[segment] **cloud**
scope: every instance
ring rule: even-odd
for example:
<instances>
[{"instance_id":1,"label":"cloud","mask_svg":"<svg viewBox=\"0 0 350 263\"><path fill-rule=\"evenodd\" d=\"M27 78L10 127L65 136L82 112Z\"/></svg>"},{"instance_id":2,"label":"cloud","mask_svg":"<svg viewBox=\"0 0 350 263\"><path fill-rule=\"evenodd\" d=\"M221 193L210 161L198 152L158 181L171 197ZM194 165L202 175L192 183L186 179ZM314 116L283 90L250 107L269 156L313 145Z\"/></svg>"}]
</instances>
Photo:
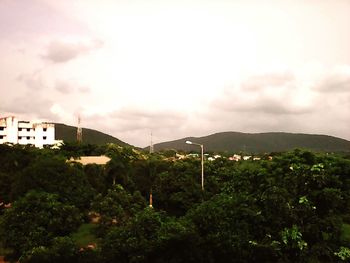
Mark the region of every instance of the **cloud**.
<instances>
[{"instance_id":1,"label":"cloud","mask_svg":"<svg viewBox=\"0 0 350 263\"><path fill-rule=\"evenodd\" d=\"M262 132L275 131L328 134L348 139L348 129L346 125L350 120L350 99L349 72L347 67L328 68L329 72L307 75L308 72L296 71L288 76L271 77L274 73L251 77L227 89L213 100L207 111L197 118L196 122L201 122L201 127L209 132L222 131Z\"/></svg>"},{"instance_id":2,"label":"cloud","mask_svg":"<svg viewBox=\"0 0 350 263\"><path fill-rule=\"evenodd\" d=\"M251 99L251 100L242 98L238 100L233 96L219 99L213 102L212 107L217 116L223 116L223 114L245 114L249 117L247 118L256 119L258 115L260 119L263 115L264 117L268 117L291 116L296 116L310 113L316 110L310 105L296 105L295 103L288 101L288 98L274 98L262 97Z\"/></svg>"},{"instance_id":3,"label":"cloud","mask_svg":"<svg viewBox=\"0 0 350 263\"><path fill-rule=\"evenodd\" d=\"M289 102L287 98L280 98L276 99L266 98L261 98L251 102L249 105L240 103L232 107L234 111L241 112L262 113L274 115L295 115L304 114L310 112L312 108L306 107L300 107L296 106Z\"/></svg>"},{"instance_id":4,"label":"cloud","mask_svg":"<svg viewBox=\"0 0 350 263\"><path fill-rule=\"evenodd\" d=\"M350 72L340 72L338 73L334 73L329 76L327 76L321 80L315 85L314 89L317 91L327 93L350 93Z\"/></svg>"},{"instance_id":5,"label":"cloud","mask_svg":"<svg viewBox=\"0 0 350 263\"><path fill-rule=\"evenodd\" d=\"M68 82L64 81L56 81L55 86L55 90L56 90L61 93L64 94L69 94L73 92L74 91L74 87L71 86Z\"/></svg>"},{"instance_id":6,"label":"cloud","mask_svg":"<svg viewBox=\"0 0 350 263\"><path fill-rule=\"evenodd\" d=\"M253 76L247 79L241 84L241 88L244 90L251 91L257 91L263 89L267 87L275 87L273 88L283 87L289 83L290 83L296 80L295 79L294 75L289 72L285 72L281 73L272 73L260 75Z\"/></svg>"},{"instance_id":7,"label":"cloud","mask_svg":"<svg viewBox=\"0 0 350 263\"><path fill-rule=\"evenodd\" d=\"M136 107L132 107L128 106L130 107L124 107L119 110L114 112L110 114L111 117L125 119L140 119L144 118L149 119L182 119L185 115L182 113L164 109L162 110L157 110L143 109L139 107L135 106Z\"/></svg>"},{"instance_id":8,"label":"cloud","mask_svg":"<svg viewBox=\"0 0 350 263\"><path fill-rule=\"evenodd\" d=\"M82 84L76 83L78 82L72 79L70 80L65 80L59 79L58 81L57 79L54 85L54 89L63 95L73 95L73 93L76 93L78 97L80 93L81 94L87 95L91 93L91 89L89 87L81 85Z\"/></svg>"},{"instance_id":9,"label":"cloud","mask_svg":"<svg viewBox=\"0 0 350 263\"><path fill-rule=\"evenodd\" d=\"M50 3L53 1L32 0L24 1L0 0L0 38L5 39L14 38L18 41L23 41L23 39L31 36L36 38L41 35L49 35L57 32L71 35L86 34L88 33L88 29L81 20L76 19L72 16L65 15L57 8Z\"/></svg>"},{"instance_id":10,"label":"cloud","mask_svg":"<svg viewBox=\"0 0 350 263\"><path fill-rule=\"evenodd\" d=\"M73 1L32 0L28 1L0 0L0 67L2 71L0 78L2 94L0 107L27 114L49 114L68 124L76 124L73 114L79 111L83 116L83 125L109 133L135 145L147 143L150 129L158 140L174 139L184 136L195 136L228 130L252 132L282 130L340 134L349 138L350 105L349 80L350 37L348 27L350 19L348 12L350 1L319 1L303 4L291 1L282 6L271 2L254 7L246 1L238 0L233 6L229 1L221 0L219 5L213 0L200 4L196 1L173 1L162 4L154 0L150 5L136 5L127 1ZM92 40L96 37L105 41L106 45L101 49L102 42ZM32 72L40 67L38 73Z\"/></svg>"},{"instance_id":11,"label":"cloud","mask_svg":"<svg viewBox=\"0 0 350 263\"><path fill-rule=\"evenodd\" d=\"M29 89L33 91L36 91L44 89L48 87L48 86L47 82L43 79L40 73L40 71L36 71L30 74L20 74L17 78L17 80L25 84L25 86Z\"/></svg>"},{"instance_id":12,"label":"cloud","mask_svg":"<svg viewBox=\"0 0 350 263\"><path fill-rule=\"evenodd\" d=\"M41 118L45 118L50 120L54 120L55 116L50 112L50 108L53 103L52 100L42 96L36 92L27 92L22 95L16 97L2 104L2 108L4 111L11 112L15 114L26 114L30 116L33 116Z\"/></svg>"},{"instance_id":13,"label":"cloud","mask_svg":"<svg viewBox=\"0 0 350 263\"><path fill-rule=\"evenodd\" d=\"M34 72L29 74L21 74L16 78L19 82L23 83L25 88L36 92L45 92L48 94L51 90L55 90L59 93L63 95L71 95L76 92L76 93L87 94L91 93L91 89L78 83L73 79L67 79L69 80L61 79L57 79L54 81L48 81L46 72L42 70L38 70Z\"/></svg>"},{"instance_id":14,"label":"cloud","mask_svg":"<svg viewBox=\"0 0 350 263\"><path fill-rule=\"evenodd\" d=\"M186 130L186 126L188 122L188 116L183 113L168 109L161 109L157 110L144 108L144 109L139 106L128 106L111 112L106 114L88 114L82 110L82 126L100 130L112 135L124 141L137 146L148 146L151 131L153 131L153 138L155 142L173 139L178 136L187 135Z\"/></svg>"},{"instance_id":15,"label":"cloud","mask_svg":"<svg viewBox=\"0 0 350 263\"><path fill-rule=\"evenodd\" d=\"M49 109L50 113L52 113L53 117L54 115L56 119L61 121L62 120L71 120L72 118L72 114L71 114L59 104L57 103L53 103Z\"/></svg>"},{"instance_id":16,"label":"cloud","mask_svg":"<svg viewBox=\"0 0 350 263\"><path fill-rule=\"evenodd\" d=\"M91 91L92 90L88 87L84 86L80 87L79 86L78 91L81 93L90 93Z\"/></svg>"},{"instance_id":17,"label":"cloud","mask_svg":"<svg viewBox=\"0 0 350 263\"><path fill-rule=\"evenodd\" d=\"M81 41L77 42L72 42L56 40L50 43L47 47L46 53L42 57L45 59L50 61L54 63L64 63L74 59L95 49L101 48L103 46L103 42L97 40L93 41L85 42Z\"/></svg>"},{"instance_id":18,"label":"cloud","mask_svg":"<svg viewBox=\"0 0 350 263\"><path fill-rule=\"evenodd\" d=\"M121 124L120 128L126 130L144 129L146 128L150 129L155 128L162 128L169 129L173 128L177 126L181 123L186 120L187 116L183 113L170 110L154 110L126 107L111 113L107 116Z\"/></svg>"},{"instance_id":19,"label":"cloud","mask_svg":"<svg viewBox=\"0 0 350 263\"><path fill-rule=\"evenodd\" d=\"M244 80L236 87L227 88L223 93L218 95L212 102L211 106L217 110L228 112L242 113L243 112L254 114L283 115L298 115L308 113L312 111L312 96L311 96L308 88L298 86L296 77L290 73L271 73L267 74L250 77Z\"/></svg>"}]
</instances>

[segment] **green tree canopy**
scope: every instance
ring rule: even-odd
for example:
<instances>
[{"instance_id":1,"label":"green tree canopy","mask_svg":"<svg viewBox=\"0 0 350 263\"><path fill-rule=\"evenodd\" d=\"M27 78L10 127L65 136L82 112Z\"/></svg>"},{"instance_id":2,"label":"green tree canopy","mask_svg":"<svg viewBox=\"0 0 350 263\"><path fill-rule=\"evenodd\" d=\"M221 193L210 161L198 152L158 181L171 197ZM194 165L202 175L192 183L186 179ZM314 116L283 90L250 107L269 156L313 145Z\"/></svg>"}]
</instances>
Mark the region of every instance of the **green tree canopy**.
<instances>
[{"instance_id":1,"label":"green tree canopy","mask_svg":"<svg viewBox=\"0 0 350 263\"><path fill-rule=\"evenodd\" d=\"M63 236L67 235L77 228L82 221L80 214L78 209L72 205L62 203L59 199L58 195L42 192L30 191L23 197L14 202L11 208L7 209L1 218L0 225L1 239L4 246L13 250L15 256L20 256L29 251L34 247L46 246L50 243L52 239L58 236Z\"/></svg>"}]
</instances>

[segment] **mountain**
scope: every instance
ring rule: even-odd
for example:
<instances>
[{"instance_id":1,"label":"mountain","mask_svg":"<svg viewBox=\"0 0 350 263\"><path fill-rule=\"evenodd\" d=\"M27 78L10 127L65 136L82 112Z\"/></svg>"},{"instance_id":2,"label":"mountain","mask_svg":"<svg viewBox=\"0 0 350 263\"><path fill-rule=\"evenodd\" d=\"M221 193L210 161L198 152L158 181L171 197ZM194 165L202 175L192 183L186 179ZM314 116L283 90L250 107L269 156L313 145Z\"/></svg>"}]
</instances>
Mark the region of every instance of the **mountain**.
<instances>
[{"instance_id":1,"label":"mountain","mask_svg":"<svg viewBox=\"0 0 350 263\"><path fill-rule=\"evenodd\" d=\"M333 152L350 152L350 141L335 137L324 135L298 134L277 132L252 134L250 133L228 132L222 132L203 137L189 137L177 140L155 144L153 149L158 150L172 149L188 151L194 150L199 151L198 147L184 143L188 140L204 145L205 151L224 152L235 152L262 153L277 152L289 150L296 148L302 148L316 151Z\"/></svg>"},{"instance_id":2,"label":"mountain","mask_svg":"<svg viewBox=\"0 0 350 263\"><path fill-rule=\"evenodd\" d=\"M104 133L91 129L86 128L82 128L83 140L84 143L99 144L113 143L117 144L121 146L131 146L126 143L114 137ZM76 142L77 134L77 127L67 125L59 123L55 123L55 136L56 140L63 140L69 142Z\"/></svg>"}]
</instances>

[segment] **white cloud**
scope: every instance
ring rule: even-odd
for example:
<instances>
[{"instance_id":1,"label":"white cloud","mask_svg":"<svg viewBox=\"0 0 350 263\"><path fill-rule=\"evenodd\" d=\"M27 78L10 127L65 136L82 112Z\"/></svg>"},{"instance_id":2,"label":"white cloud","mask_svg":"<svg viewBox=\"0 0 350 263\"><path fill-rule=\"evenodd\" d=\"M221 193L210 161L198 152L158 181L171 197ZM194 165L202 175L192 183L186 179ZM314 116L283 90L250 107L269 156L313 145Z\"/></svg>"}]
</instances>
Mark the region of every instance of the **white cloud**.
<instances>
[{"instance_id":1,"label":"white cloud","mask_svg":"<svg viewBox=\"0 0 350 263\"><path fill-rule=\"evenodd\" d=\"M19 81L23 83L24 83L25 87L33 91L41 90L46 88L48 87L48 83L42 78L42 76L39 71L36 71L36 72L29 74L20 74L17 79Z\"/></svg>"},{"instance_id":2,"label":"white cloud","mask_svg":"<svg viewBox=\"0 0 350 263\"><path fill-rule=\"evenodd\" d=\"M328 93L346 93L350 94L350 66L340 66L342 67L337 67L336 69L329 73L324 75L315 86L314 88L316 91Z\"/></svg>"},{"instance_id":3,"label":"white cloud","mask_svg":"<svg viewBox=\"0 0 350 263\"><path fill-rule=\"evenodd\" d=\"M57 40L50 42L47 48L46 54L42 56L44 58L54 63L64 63L76 58L79 56L89 52L90 51L102 47L103 43L100 41L80 42L82 41L76 42L72 42L66 41Z\"/></svg>"}]
</instances>

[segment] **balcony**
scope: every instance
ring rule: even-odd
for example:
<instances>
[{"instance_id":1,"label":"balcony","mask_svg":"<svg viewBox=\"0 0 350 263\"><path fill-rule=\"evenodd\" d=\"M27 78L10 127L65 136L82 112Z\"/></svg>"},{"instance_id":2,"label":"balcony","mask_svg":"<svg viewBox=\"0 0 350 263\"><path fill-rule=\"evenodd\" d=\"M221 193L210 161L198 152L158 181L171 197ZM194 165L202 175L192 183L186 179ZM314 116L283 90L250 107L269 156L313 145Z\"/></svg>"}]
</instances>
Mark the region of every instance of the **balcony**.
<instances>
[{"instance_id":1,"label":"balcony","mask_svg":"<svg viewBox=\"0 0 350 263\"><path fill-rule=\"evenodd\" d=\"M35 134L34 130L27 131L26 129L22 129L24 130L19 130L18 132L18 136L25 137L29 137L27 136L31 137L34 137L35 135Z\"/></svg>"},{"instance_id":2,"label":"balcony","mask_svg":"<svg viewBox=\"0 0 350 263\"><path fill-rule=\"evenodd\" d=\"M34 137L27 136L21 137L23 136L19 136L18 139L18 143L22 145L31 144L35 144L35 140Z\"/></svg>"}]
</instances>

